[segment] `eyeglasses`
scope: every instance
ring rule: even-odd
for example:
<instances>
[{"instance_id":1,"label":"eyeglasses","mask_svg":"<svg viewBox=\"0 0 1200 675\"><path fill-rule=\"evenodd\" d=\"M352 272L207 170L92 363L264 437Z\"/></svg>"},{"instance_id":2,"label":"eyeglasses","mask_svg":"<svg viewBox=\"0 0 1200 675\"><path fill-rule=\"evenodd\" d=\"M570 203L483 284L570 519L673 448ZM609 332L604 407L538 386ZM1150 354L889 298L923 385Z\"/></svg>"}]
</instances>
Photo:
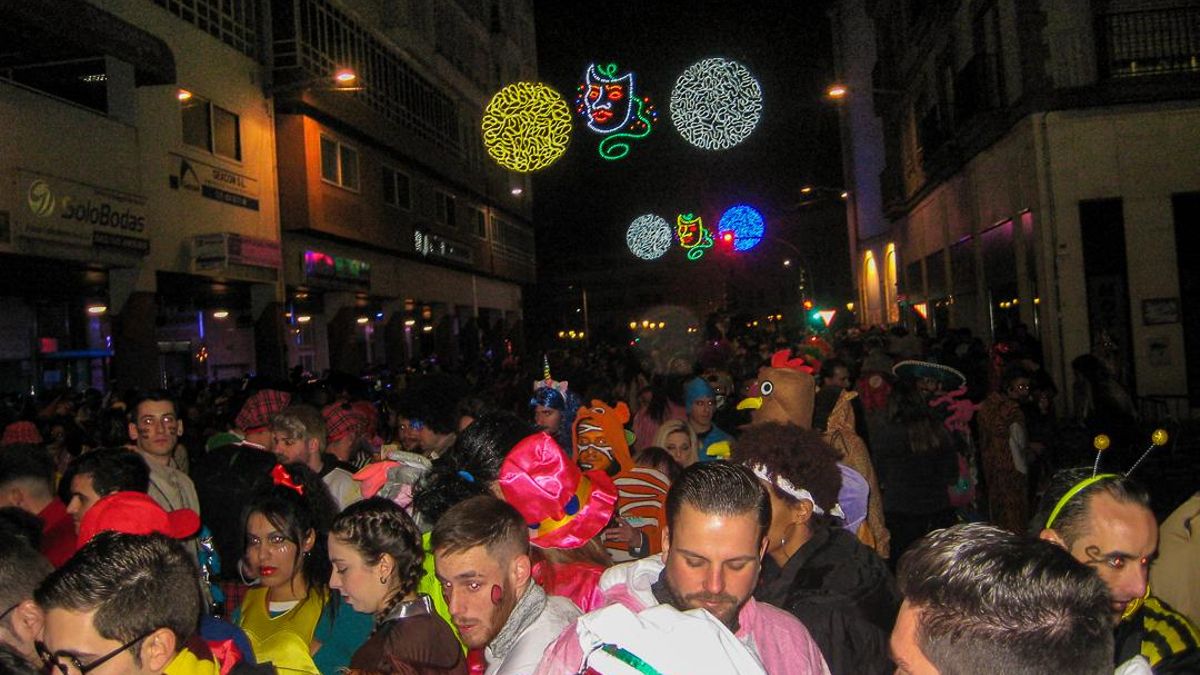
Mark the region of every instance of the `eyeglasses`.
<instances>
[{"instance_id":1,"label":"eyeglasses","mask_svg":"<svg viewBox=\"0 0 1200 675\"><path fill-rule=\"evenodd\" d=\"M21 602L17 602L0 613L0 621L2 621L19 606L20 606Z\"/></svg>"},{"instance_id":2,"label":"eyeglasses","mask_svg":"<svg viewBox=\"0 0 1200 675\"><path fill-rule=\"evenodd\" d=\"M178 419L176 415L169 414L160 416L145 415L138 418L137 420L139 428L146 429L150 429L156 426L162 426L169 430L176 428L178 423Z\"/></svg>"},{"instance_id":3,"label":"eyeglasses","mask_svg":"<svg viewBox=\"0 0 1200 675\"><path fill-rule=\"evenodd\" d=\"M402 431L412 430L413 431L419 431L423 429L425 425L421 420L412 419L405 423L400 423L397 428Z\"/></svg>"},{"instance_id":4,"label":"eyeglasses","mask_svg":"<svg viewBox=\"0 0 1200 675\"><path fill-rule=\"evenodd\" d=\"M62 675L82 675L97 668L155 632L156 629L143 634L85 665L81 663L73 654L63 651L51 653L43 642L35 640L35 648L39 656L46 664L51 665ZM65 659L65 662L59 659Z\"/></svg>"}]
</instances>

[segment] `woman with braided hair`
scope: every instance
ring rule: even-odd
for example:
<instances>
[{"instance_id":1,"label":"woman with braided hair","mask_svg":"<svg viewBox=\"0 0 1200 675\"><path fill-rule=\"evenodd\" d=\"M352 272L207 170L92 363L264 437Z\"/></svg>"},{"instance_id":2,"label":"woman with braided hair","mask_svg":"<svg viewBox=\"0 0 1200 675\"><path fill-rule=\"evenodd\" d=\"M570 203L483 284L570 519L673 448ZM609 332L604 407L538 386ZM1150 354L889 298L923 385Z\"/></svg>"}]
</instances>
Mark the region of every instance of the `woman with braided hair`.
<instances>
[{"instance_id":1,"label":"woman with braided hair","mask_svg":"<svg viewBox=\"0 0 1200 675\"><path fill-rule=\"evenodd\" d=\"M350 673L398 673L408 675L461 675L467 672L465 656L452 630L435 612L430 597L417 592L424 554L420 532L406 512L392 501L381 498L373 498L351 505L335 519L328 537L329 558L333 567L329 586L340 591L348 603L358 611L375 615L376 627L369 639L356 651L350 662Z\"/></svg>"}]
</instances>

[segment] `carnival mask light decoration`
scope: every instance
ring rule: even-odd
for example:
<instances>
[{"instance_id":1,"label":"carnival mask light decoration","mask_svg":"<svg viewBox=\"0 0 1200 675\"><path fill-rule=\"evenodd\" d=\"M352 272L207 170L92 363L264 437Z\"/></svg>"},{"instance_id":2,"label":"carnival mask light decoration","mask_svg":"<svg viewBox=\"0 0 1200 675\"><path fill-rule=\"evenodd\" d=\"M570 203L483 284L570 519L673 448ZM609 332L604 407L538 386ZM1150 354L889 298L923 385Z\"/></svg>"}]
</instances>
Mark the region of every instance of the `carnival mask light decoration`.
<instances>
[{"instance_id":1,"label":"carnival mask light decoration","mask_svg":"<svg viewBox=\"0 0 1200 675\"><path fill-rule=\"evenodd\" d=\"M618 65L614 63L590 64L585 71L584 80L578 87L575 111L585 119L587 127L595 133L606 137L600 141L598 150L601 157L610 160L620 159L628 154L631 148L628 141L642 139L649 135L659 115L648 97L640 96L633 72L618 73Z\"/></svg>"},{"instance_id":2,"label":"carnival mask light decoration","mask_svg":"<svg viewBox=\"0 0 1200 675\"><path fill-rule=\"evenodd\" d=\"M685 213L677 216L676 232L680 247L686 251L688 260L698 260L704 255L705 251L713 247L713 237L711 232L703 225L702 218L691 213Z\"/></svg>"}]
</instances>

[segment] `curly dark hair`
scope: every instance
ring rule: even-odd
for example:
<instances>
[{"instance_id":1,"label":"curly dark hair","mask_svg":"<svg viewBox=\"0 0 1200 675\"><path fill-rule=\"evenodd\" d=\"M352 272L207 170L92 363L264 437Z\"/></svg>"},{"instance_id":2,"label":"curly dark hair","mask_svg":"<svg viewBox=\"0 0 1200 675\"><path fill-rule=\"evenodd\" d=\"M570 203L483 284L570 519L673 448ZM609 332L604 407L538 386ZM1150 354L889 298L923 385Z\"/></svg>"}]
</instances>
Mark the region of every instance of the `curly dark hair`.
<instances>
[{"instance_id":1,"label":"curly dark hair","mask_svg":"<svg viewBox=\"0 0 1200 675\"><path fill-rule=\"evenodd\" d=\"M734 445L731 461L750 467L762 465L771 477L782 477L794 485L811 493L817 505L828 514L837 502L842 480L838 466L839 452L825 441L821 433L804 429L796 425L779 423L764 423L748 426ZM790 504L798 500L776 487L772 487L774 495ZM814 522L823 523L822 516L814 516Z\"/></svg>"},{"instance_id":2,"label":"curly dark hair","mask_svg":"<svg viewBox=\"0 0 1200 675\"><path fill-rule=\"evenodd\" d=\"M531 423L507 412L491 412L483 415L460 433L454 446L445 454L433 462L433 466L414 489L413 507L423 527L431 527L448 510L457 503L474 496L490 493L489 486L498 479L500 467L508 453L516 443L536 431Z\"/></svg>"},{"instance_id":3,"label":"curly dark hair","mask_svg":"<svg viewBox=\"0 0 1200 675\"><path fill-rule=\"evenodd\" d=\"M376 497L358 502L347 507L334 521L329 533L339 541L357 550L369 566L377 566L385 553L394 559L395 571L390 580L391 591L384 604L375 614L380 618L385 617L399 602L416 588L423 572L424 551L420 532L410 516L398 505L387 499Z\"/></svg>"}]
</instances>

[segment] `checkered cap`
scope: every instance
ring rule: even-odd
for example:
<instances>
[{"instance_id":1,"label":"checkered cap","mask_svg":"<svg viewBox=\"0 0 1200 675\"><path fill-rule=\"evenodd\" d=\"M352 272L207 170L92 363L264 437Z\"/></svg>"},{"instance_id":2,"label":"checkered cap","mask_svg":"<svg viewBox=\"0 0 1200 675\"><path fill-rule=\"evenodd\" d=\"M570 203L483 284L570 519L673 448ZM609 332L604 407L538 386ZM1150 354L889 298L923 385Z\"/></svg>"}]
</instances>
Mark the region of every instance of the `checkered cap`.
<instances>
[{"instance_id":1,"label":"checkered cap","mask_svg":"<svg viewBox=\"0 0 1200 675\"><path fill-rule=\"evenodd\" d=\"M242 430L251 430L269 426L270 418L283 410L291 403L291 393L267 389L256 392L248 398L235 420L236 427Z\"/></svg>"},{"instance_id":2,"label":"checkered cap","mask_svg":"<svg viewBox=\"0 0 1200 675\"><path fill-rule=\"evenodd\" d=\"M322 414L325 420L327 429L327 441L332 442L336 441L351 433L355 433L361 435L366 433L369 423L366 417L356 410L338 402L329 405L322 410Z\"/></svg>"},{"instance_id":3,"label":"checkered cap","mask_svg":"<svg viewBox=\"0 0 1200 675\"><path fill-rule=\"evenodd\" d=\"M17 421L11 423L4 428L2 438L0 438L0 446L16 444L27 444L40 445L44 440L37 428L31 421Z\"/></svg>"}]
</instances>

